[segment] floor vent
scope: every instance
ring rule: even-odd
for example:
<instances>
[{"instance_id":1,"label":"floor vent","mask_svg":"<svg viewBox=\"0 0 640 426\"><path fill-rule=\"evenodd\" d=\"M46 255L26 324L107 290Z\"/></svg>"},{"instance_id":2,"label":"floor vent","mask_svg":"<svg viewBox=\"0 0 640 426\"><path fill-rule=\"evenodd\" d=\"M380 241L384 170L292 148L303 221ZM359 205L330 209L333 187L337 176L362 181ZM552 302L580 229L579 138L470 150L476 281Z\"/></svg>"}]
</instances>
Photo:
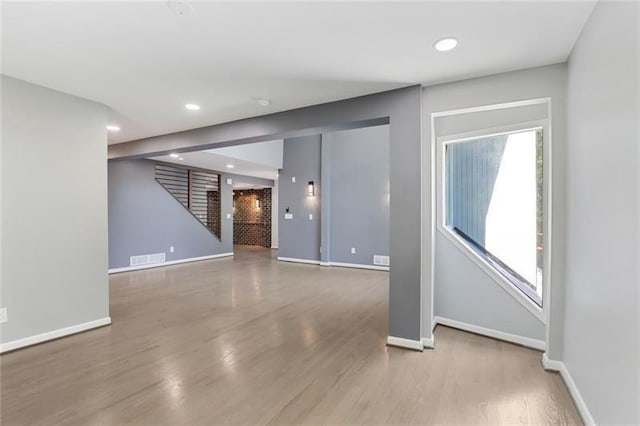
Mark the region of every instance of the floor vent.
<instances>
[{"instance_id":1,"label":"floor vent","mask_svg":"<svg viewBox=\"0 0 640 426\"><path fill-rule=\"evenodd\" d=\"M150 254L134 256L130 256L130 265L131 267L151 264L164 263L166 259L166 253L157 253L155 254Z\"/></svg>"},{"instance_id":2,"label":"floor vent","mask_svg":"<svg viewBox=\"0 0 640 426\"><path fill-rule=\"evenodd\" d=\"M373 265L389 266L389 256L375 255L373 257Z\"/></svg>"}]
</instances>

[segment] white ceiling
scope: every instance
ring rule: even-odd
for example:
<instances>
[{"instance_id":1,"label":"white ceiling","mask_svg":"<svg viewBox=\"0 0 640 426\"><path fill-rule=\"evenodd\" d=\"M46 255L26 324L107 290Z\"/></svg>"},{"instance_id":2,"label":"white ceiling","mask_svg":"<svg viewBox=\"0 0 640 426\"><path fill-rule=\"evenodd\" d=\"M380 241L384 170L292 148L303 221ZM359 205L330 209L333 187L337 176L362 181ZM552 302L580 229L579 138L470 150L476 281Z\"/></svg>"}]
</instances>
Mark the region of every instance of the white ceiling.
<instances>
[{"instance_id":1,"label":"white ceiling","mask_svg":"<svg viewBox=\"0 0 640 426\"><path fill-rule=\"evenodd\" d=\"M109 105L112 121L123 129L109 138L114 143L377 92L418 83L431 84L565 61L594 5L595 1L559 2L344 2L307 3L235 2L192 2L193 14L181 16L172 12L165 1L149 2L2 2L2 73ZM431 43L444 36L457 36L461 44L450 53L437 53ZM199 112L186 111L182 106L189 101L202 105ZM271 98L272 106L262 108L254 101L255 97Z\"/></svg>"},{"instance_id":2,"label":"white ceiling","mask_svg":"<svg viewBox=\"0 0 640 426\"><path fill-rule=\"evenodd\" d=\"M186 153L181 153L176 159L170 155L151 157L149 159L205 169L267 179L277 179L279 171L282 167L283 157L283 139L234 146ZM239 181L233 184L235 188L248 188ZM251 183L249 187L254 187Z\"/></svg>"}]
</instances>

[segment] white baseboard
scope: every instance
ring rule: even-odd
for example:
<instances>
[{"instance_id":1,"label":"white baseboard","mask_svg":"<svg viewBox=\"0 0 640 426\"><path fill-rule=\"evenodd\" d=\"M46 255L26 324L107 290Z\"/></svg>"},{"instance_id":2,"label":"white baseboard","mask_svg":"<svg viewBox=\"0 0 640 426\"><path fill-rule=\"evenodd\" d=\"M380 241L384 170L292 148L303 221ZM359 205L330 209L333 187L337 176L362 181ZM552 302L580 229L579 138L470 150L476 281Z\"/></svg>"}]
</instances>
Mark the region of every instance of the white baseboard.
<instances>
[{"instance_id":1,"label":"white baseboard","mask_svg":"<svg viewBox=\"0 0 640 426\"><path fill-rule=\"evenodd\" d=\"M212 255L170 261L145 265L130 267L113 268L108 270L109 274L125 272L152 268L192 262L219 258L232 256L234 255L233 251L228 253L224 253Z\"/></svg>"},{"instance_id":2,"label":"white baseboard","mask_svg":"<svg viewBox=\"0 0 640 426\"><path fill-rule=\"evenodd\" d=\"M280 247L276 246L273 246L272 244L271 249L277 249Z\"/></svg>"},{"instance_id":3,"label":"white baseboard","mask_svg":"<svg viewBox=\"0 0 640 426\"><path fill-rule=\"evenodd\" d=\"M439 317L434 317L436 323L470 332L508 342L517 344L534 349L544 351L546 348L546 344L544 341L530 338L509 333L497 330L466 323L460 321Z\"/></svg>"},{"instance_id":4,"label":"white baseboard","mask_svg":"<svg viewBox=\"0 0 640 426\"><path fill-rule=\"evenodd\" d=\"M432 336L428 338L424 337L422 339L423 348L434 349L435 346L434 337L432 334Z\"/></svg>"},{"instance_id":5,"label":"white baseboard","mask_svg":"<svg viewBox=\"0 0 640 426\"><path fill-rule=\"evenodd\" d=\"M562 378L568 390L585 425L589 426L596 424L580 392L564 362L555 360L550 360L545 352L542 357L542 364L545 370L558 372Z\"/></svg>"},{"instance_id":6,"label":"white baseboard","mask_svg":"<svg viewBox=\"0 0 640 426\"><path fill-rule=\"evenodd\" d=\"M418 340L414 340L403 338L388 336L387 341L387 345L399 347L419 351L423 351L423 345L422 341Z\"/></svg>"},{"instance_id":7,"label":"white baseboard","mask_svg":"<svg viewBox=\"0 0 640 426\"><path fill-rule=\"evenodd\" d=\"M111 317L105 317L100 319L79 324L47 332L24 338L11 341L6 343L0 344L0 354L29 346L78 333L92 329L97 328L111 324Z\"/></svg>"},{"instance_id":8,"label":"white baseboard","mask_svg":"<svg viewBox=\"0 0 640 426\"><path fill-rule=\"evenodd\" d=\"M279 257L278 255L277 260L281 261L297 263L320 265L320 261L315 260L303 259L295 258L283 257Z\"/></svg>"},{"instance_id":9,"label":"white baseboard","mask_svg":"<svg viewBox=\"0 0 640 426\"><path fill-rule=\"evenodd\" d=\"M333 266L350 268L365 269L383 271L389 271L389 267L387 266L370 265L364 264L356 264L337 262L327 262L322 264L324 266Z\"/></svg>"},{"instance_id":10,"label":"white baseboard","mask_svg":"<svg viewBox=\"0 0 640 426\"><path fill-rule=\"evenodd\" d=\"M351 268L364 269L384 271L389 271L389 267L383 266L372 265L358 264L342 263L338 262L325 262L321 261L304 259L283 257L277 257L277 260L297 263L301 263L318 265L328 267L326 266L331 266Z\"/></svg>"}]
</instances>

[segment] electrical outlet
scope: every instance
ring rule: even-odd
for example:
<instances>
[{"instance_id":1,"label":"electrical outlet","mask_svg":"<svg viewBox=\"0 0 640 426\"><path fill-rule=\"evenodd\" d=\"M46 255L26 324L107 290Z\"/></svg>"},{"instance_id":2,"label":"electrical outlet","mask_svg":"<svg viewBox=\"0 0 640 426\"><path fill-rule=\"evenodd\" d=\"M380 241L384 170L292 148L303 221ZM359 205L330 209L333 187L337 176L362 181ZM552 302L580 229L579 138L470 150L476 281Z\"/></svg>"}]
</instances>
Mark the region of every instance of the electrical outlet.
<instances>
[{"instance_id":1,"label":"electrical outlet","mask_svg":"<svg viewBox=\"0 0 640 426\"><path fill-rule=\"evenodd\" d=\"M232 178L227 178L226 181L227 185L232 185L233 183L233 182Z\"/></svg>"},{"instance_id":2,"label":"electrical outlet","mask_svg":"<svg viewBox=\"0 0 640 426\"><path fill-rule=\"evenodd\" d=\"M170 253L174 253L174 246L170 246L170 250L169 248Z\"/></svg>"},{"instance_id":3,"label":"electrical outlet","mask_svg":"<svg viewBox=\"0 0 640 426\"><path fill-rule=\"evenodd\" d=\"M291 182L294 183L296 182L296 179L294 175L291 179Z\"/></svg>"},{"instance_id":4,"label":"electrical outlet","mask_svg":"<svg viewBox=\"0 0 640 426\"><path fill-rule=\"evenodd\" d=\"M231 214L229 213L227 213L226 216L227 219L231 219Z\"/></svg>"},{"instance_id":5,"label":"electrical outlet","mask_svg":"<svg viewBox=\"0 0 640 426\"><path fill-rule=\"evenodd\" d=\"M357 248L353 247L351 249L351 254L356 254L356 249Z\"/></svg>"},{"instance_id":6,"label":"electrical outlet","mask_svg":"<svg viewBox=\"0 0 640 426\"><path fill-rule=\"evenodd\" d=\"M7 310L7 308L0 308L0 323L4 323L8 321Z\"/></svg>"},{"instance_id":7,"label":"electrical outlet","mask_svg":"<svg viewBox=\"0 0 640 426\"><path fill-rule=\"evenodd\" d=\"M308 218L310 221L313 220L313 214L310 213L308 216Z\"/></svg>"}]
</instances>

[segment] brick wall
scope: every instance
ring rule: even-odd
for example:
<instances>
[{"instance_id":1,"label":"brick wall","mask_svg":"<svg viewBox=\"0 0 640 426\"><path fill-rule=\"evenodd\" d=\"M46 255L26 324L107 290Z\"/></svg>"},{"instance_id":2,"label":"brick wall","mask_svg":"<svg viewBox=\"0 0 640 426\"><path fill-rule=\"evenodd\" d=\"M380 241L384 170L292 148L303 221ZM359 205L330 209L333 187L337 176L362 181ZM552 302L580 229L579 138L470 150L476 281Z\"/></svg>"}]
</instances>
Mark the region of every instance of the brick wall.
<instances>
[{"instance_id":1,"label":"brick wall","mask_svg":"<svg viewBox=\"0 0 640 426\"><path fill-rule=\"evenodd\" d=\"M271 188L266 189L234 190L233 198L234 204L233 213L234 211L234 244L262 246L271 248L271 211L272 207L271 198ZM256 201L259 201L260 207L256 207Z\"/></svg>"}]
</instances>

